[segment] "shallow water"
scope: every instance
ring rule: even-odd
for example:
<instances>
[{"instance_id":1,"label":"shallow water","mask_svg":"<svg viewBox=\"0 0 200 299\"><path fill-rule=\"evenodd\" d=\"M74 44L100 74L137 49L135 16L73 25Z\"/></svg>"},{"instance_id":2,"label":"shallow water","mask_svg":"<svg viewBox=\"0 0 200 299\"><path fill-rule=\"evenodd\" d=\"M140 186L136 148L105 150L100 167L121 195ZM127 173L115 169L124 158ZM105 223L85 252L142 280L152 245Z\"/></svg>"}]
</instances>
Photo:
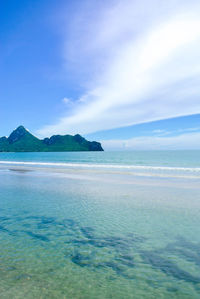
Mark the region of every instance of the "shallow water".
<instances>
[{"instance_id":1,"label":"shallow water","mask_svg":"<svg viewBox=\"0 0 200 299\"><path fill-rule=\"evenodd\" d=\"M200 216L200 192L198 179L171 178L140 176L136 176L115 171L110 173L98 169L93 171L73 169L58 170L47 168L36 169L25 166L3 166L0 171L0 286L1 298L142 298L200 298L200 232L199 228Z\"/></svg>"},{"instance_id":2,"label":"shallow water","mask_svg":"<svg viewBox=\"0 0 200 299\"><path fill-rule=\"evenodd\" d=\"M152 151L141 151L105 152L49 152L17 153L4 153L0 152L0 161L16 161L27 162L58 163L85 164L94 165L92 164L105 165L110 165L143 166L143 167L148 166L156 167L154 166L165 167L179 167L200 168L200 150L185 150L175 151L171 150L167 151Z\"/></svg>"},{"instance_id":3,"label":"shallow water","mask_svg":"<svg viewBox=\"0 0 200 299\"><path fill-rule=\"evenodd\" d=\"M51 171L72 171L76 170L76 174L82 171L93 172L102 172L127 174L137 176L162 177L171 177L193 179L200 179L200 151L196 150L197 151L143 151L121 152L74 152L44 153L46 152L38 153L0 153L0 168L10 169L14 170L18 165L23 172L23 167L30 170L47 168Z\"/></svg>"}]
</instances>

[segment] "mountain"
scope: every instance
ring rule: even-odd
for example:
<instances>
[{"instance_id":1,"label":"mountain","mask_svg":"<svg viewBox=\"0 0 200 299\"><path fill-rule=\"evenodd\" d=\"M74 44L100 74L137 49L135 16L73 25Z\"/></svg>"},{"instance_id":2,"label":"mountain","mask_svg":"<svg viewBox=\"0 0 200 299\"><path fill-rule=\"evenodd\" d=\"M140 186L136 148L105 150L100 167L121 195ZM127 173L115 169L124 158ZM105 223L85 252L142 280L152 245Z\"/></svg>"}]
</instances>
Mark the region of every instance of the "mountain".
<instances>
[{"instance_id":1,"label":"mountain","mask_svg":"<svg viewBox=\"0 0 200 299\"><path fill-rule=\"evenodd\" d=\"M12 132L9 137L0 137L0 152L54 152L77 151L104 151L100 143L95 141L90 142L78 134L73 136L71 135L53 135L52 137L43 139L43 140L39 139L33 135L27 130L22 126L20 126Z\"/></svg>"}]
</instances>

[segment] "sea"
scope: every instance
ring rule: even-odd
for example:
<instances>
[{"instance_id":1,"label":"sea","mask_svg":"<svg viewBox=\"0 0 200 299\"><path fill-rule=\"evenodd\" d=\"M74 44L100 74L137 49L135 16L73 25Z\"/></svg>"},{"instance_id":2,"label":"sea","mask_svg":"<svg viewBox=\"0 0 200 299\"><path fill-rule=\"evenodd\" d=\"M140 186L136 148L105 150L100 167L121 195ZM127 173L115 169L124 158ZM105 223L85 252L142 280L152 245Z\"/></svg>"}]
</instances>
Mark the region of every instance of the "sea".
<instances>
[{"instance_id":1,"label":"sea","mask_svg":"<svg viewBox=\"0 0 200 299\"><path fill-rule=\"evenodd\" d=\"M116 299L171 298L187 299L200 298L200 151L135 151L119 152L76 152L54 153L0 153L0 298L17 298L102 299L112 298Z\"/></svg>"}]
</instances>

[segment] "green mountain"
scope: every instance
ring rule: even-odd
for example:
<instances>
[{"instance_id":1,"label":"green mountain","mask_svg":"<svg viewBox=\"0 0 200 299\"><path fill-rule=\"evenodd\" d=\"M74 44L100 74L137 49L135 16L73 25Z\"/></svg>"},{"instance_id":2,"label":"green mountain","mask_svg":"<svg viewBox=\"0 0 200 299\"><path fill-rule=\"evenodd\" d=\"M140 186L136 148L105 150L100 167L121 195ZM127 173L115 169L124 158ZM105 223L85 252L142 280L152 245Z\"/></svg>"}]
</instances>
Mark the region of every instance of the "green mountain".
<instances>
[{"instance_id":1,"label":"green mountain","mask_svg":"<svg viewBox=\"0 0 200 299\"><path fill-rule=\"evenodd\" d=\"M77 151L104 151L100 143L95 141L90 142L78 134L74 136L70 135L65 135L63 136L59 135L55 135L49 138L46 138L42 140L37 138L28 131L22 126L20 126L12 132L8 138L4 137L0 138L0 152L54 152Z\"/></svg>"}]
</instances>

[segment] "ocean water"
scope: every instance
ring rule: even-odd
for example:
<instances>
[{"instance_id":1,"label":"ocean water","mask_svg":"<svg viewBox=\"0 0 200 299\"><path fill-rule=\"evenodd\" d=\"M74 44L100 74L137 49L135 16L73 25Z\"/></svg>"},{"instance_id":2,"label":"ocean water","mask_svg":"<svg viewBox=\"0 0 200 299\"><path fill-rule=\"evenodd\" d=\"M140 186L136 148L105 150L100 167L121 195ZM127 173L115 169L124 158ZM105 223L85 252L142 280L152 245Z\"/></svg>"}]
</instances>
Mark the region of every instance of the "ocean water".
<instances>
[{"instance_id":1,"label":"ocean water","mask_svg":"<svg viewBox=\"0 0 200 299\"><path fill-rule=\"evenodd\" d=\"M0 298L83 298L87 299L102 298L200 298L200 151L166 152L133 152L121 153L117 152L89 153L0 153Z\"/></svg>"},{"instance_id":2,"label":"ocean water","mask_svg":"<svg viewBox=\"0 0 200 299\"><path fill-rule=\"evenodd\" d=\"M174 167L189 167L200 168L200 150L189 150L183 151L142 151L112 152L63 152L57 153L53 152L41 153L0 153L0 161L18 161L25 162L58 163L85 164L97 164L104 165L139 166L151 166Z\"/></svg>"}]
</instances>

